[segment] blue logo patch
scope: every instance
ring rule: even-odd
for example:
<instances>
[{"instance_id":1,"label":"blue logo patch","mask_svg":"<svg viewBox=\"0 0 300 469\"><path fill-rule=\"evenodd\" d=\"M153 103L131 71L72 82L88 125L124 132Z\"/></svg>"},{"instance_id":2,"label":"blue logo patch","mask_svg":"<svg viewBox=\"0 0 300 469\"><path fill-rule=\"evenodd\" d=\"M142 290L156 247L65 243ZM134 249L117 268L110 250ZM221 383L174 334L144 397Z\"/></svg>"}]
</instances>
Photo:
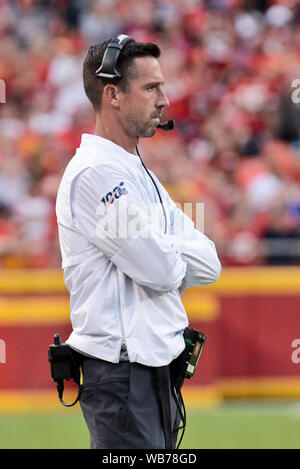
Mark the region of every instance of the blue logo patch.
<instances>
[{"instance_id":1,"label":"blue logo patch","mask_svg":"<svg viewBox=\"0 0 300 469\"><path fill-rule=\"evenodd\" d=\"M106 208L110 205L116 200L114 199L119 199L122 195L126 195L128 192L125 187L124 184L124 182L120 182L119 185L113 188L112 192L108 192L101 200L105 207Z\"/></svg>"}]
</instances>

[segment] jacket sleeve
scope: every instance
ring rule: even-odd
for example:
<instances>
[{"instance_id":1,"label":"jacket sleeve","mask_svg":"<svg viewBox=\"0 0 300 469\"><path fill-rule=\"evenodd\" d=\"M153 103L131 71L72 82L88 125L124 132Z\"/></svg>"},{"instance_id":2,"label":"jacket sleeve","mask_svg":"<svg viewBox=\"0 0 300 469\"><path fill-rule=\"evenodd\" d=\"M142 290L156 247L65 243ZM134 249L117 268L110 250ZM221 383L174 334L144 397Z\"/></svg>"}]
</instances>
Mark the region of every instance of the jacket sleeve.
<instances>
[{"instance_id":1,"label":"jacket sleeve","mask_svg":"<svg viewBox=\"0 0 300 469\"><path fill-rule=\"evenodd\" d=\"M149 207L142 203L140 190L134 180L124 171L116 167L101 164L80 174L73 189L72 204L72 218L76 229L107 256L113 264L137 283L151 288L158 291L170 291L179 287L186 273L186 263L181 257L179 250L175 244L173 236L167 236L163 234L159 222L149 211Z\"/></svg>"},{"instance_id":2,"label":"jacket sleeve","mask_svg":"<svg viewBox=\"0 0 300 469\"><path fill-rule=\"evenodd\" d=\"M205 235L195 228L193 221L176 206L172 199L169 200L171 215L171 233L174 235L175 243L181 253L182 258L187 264L186 274L179 290L181 294L185 287L191 287L211 284L217 281L220 275L222 267L218 257L214 243Z\"/></svg>"}]
</instances>

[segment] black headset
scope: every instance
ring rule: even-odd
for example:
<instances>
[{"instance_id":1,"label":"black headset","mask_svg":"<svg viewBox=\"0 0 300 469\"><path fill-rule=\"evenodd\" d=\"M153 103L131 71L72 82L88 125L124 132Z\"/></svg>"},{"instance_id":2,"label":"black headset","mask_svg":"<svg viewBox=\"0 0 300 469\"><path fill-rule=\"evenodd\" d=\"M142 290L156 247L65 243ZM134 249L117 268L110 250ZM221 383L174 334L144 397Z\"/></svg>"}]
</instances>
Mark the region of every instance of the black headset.
<instances>
[{"instance_id":1,"label":"black headset","mask_svg":"<svg viewBox=\"0 0 300 469\"><path fill-rule=\"evenodd\" d=\"M103 57L101 64L95 73L98 78L105 81L108 80L109 82L116 83L122 78L122 74L117 67L117 63L120 53L125 46L130 42L134 42L134 39L127 35L121 34L112 39L106 48ZM159 125L156 127L165 130L171 130L174 128L175 122L174 120L170 120L165 123Z\"/></svg>"},{"instance_id":2,"label":"black headset","mask_svg":"<svg viewBox=\"0 0 300 469\"><path fill-rule=\"evenodd\" d=\"M103 80L118 81L122 78L122 74L117 68L117 63L120 53L124 46L130 42L134 41L134 39L126 35L121 34L116 37L112 39L106 48L101 65L95 72L97 77Z\"/></svg>"}]
</instances>

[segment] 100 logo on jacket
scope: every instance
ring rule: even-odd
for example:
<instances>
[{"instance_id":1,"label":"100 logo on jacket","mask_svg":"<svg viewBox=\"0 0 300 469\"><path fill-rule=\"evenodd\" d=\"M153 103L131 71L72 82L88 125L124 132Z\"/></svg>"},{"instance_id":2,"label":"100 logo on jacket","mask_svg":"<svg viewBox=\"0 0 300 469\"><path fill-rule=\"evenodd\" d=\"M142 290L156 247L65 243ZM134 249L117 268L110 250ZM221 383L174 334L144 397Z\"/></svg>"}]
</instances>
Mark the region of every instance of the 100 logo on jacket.
<instances>
[{"instance_id":1,"label":"100 logo on jacket","mask_svg":"<svg viewBox=\"0 0 300 469\"><path fill-rule=\"evenodd\" d=\"M125 189L124 182L123 181L119 183L119 185L113 188L112 192L108 192L101 200L101 201L104 205L106 207L110 205L114 202L114 200L119 198L123 195L125 195L129 192Z\"/></svg>"}]
</instances>

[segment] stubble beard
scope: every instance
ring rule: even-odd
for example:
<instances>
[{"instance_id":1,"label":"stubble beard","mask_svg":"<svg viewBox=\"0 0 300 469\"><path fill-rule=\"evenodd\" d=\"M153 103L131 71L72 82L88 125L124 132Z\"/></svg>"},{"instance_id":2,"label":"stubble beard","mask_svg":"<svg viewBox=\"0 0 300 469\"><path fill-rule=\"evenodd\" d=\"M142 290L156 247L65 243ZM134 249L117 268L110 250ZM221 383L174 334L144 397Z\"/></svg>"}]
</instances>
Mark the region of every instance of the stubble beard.
<instances>
[{"instance_id":1,"label":"stubble beard","mask_svg":"<svg viewBox=\"0 0 300 469\"><path fill-rule=\"evenodd\" d=\"M146 128L146 125L140 129L139 132L139 137L151 137L155 134L156 130L157 127L155 125L150 127L149 124Z\"/></svg>"},{"instance_id":2,"label":"stubble beard","mask_svg":"<svg viewBox=\"0 0 300 469\"><path fill-rule=\"evenodd\" d=\"M128 125L128 130L131 135L135 137L141 138L146 137L152 137L155 133L157 128L155 124L151 118L149 118L149 120L142 122L142 119L132 115L128 115L126 119L127 127Z\"/></svg>"}]
</instances>

